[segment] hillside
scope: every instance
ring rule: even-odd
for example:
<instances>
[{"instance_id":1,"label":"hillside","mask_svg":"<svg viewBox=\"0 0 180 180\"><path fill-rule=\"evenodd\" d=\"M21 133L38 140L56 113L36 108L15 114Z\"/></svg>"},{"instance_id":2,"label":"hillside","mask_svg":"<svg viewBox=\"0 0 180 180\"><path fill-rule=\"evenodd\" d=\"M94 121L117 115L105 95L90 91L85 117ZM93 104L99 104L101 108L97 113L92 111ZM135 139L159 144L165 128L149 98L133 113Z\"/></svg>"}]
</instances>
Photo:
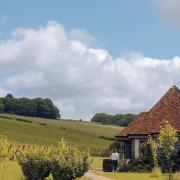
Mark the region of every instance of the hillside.
<instances>
[{"instance_id":1,"label":"hillside","mask_svg":"<svg viewBox=\"0 0 180 180\"><path fill-rule=\"evenodd\" d=\"M11 142L19 143L34 144L55 144L59 139L63 137L70 143L76 145L80 147L84 147L85 146L93 148L106 148L112 142L111 138L112 138L120 131L121 127L113 126L101 125L93 123L87 122L72 121L62 120L52 120L40 118L35 118L19 116L3 114L0 114L0 135L6 135Z\"/></svg>"}]
</instances>

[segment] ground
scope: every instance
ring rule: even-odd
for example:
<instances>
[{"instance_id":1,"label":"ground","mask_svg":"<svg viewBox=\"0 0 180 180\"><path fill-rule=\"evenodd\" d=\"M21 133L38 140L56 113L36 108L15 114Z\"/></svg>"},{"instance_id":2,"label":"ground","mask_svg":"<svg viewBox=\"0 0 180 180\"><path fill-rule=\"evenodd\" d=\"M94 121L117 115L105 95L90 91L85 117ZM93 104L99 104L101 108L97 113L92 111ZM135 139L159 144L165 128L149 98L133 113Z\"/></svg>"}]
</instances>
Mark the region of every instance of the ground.
<instances>
[{"instance_id":1,"label":"ground","mask_svg":"<svg viewBox=\"0 0 180 180\"><path fill-rule=\"evenodd\" d=\"M52 120L40 118L35 118L18 116L12 115L0 114L0 135L4 135L7 136L9 141L13 143L37 144L54 144L63 137L68 143L73 144L79 147L84 147L84 146L92 148L103 149L107 148L112 141L112 138L123 128L116 126L110 126L102 125L94 123L86 122L73 121L61 120Z\"/></svg>"},{"instance_id":2,"label":"ground","mask_svg":"<svg viewBox=\"0 0 180 180\"><path fill-rule=\"evenodd\" d=\"M92 171L89 173L92 173L92 176L79 178L81 179L79 180L96 180L96 177L98 177L98 179L97 180L106 180L102 177L106 177L112 180L112 179L117 180L166 180L167 176L163 175L162 177L151 177L151 173L107 173L107 172L105 173L99 170L101 168L102 164L102 158L96 157L94 157L93 160ZM9 161L2 163L1 161L0 166L0 180L11 180L22 179L22 174L21 170L16 161ZM180 180L180 175L176 175L176 178L172 180ZM52 178L48 178L47 180L52 180ZM98 175L98 176L94 176L94 175ZM93 177L93 179L91 178L89 177Z\"/></svg>"}]
</instances>

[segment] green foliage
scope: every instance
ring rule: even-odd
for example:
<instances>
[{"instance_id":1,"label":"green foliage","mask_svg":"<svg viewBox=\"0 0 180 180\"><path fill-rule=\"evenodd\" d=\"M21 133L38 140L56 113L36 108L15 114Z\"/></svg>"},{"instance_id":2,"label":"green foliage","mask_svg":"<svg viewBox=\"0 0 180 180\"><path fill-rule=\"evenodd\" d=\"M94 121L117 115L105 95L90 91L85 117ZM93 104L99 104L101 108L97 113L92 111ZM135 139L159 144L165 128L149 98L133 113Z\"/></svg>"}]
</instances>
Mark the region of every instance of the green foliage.
<instances>
[{"instance_id":1,"label":"green foliage","mask_svg":"<svg viewBox=\"0 0 180 180\"><path fill-rule=\"evenodd\" d=\"M147 172L151 170L151 165L147 164L144 164L140 159L137 159L133 160L129 162L123 161L125 162L120 163L118 170L120 172Z\"/></svg>"},{"instance_id":2,"label":"green foliage","mask_svg":"<svg viewBox=\"0 0 180 180\"><path fill-rule=\"evenodd\" d=\"M52 158L51 167L52 165L52 172L51 170L52 175L55 180L73 180L77 178L81 177L85 174L84 173L88 171L90 167L90 162L89 155L88 153L84 151L84 152L79 151L77 148L69 146L62 140L60 141L58 145L58 154L54 154Z\"/></svg>"},{"instance_id":3,"label":"green foliage","mask_svg":"<svg viewBox=\"0 0 180 180\"><path fill-rule=\"evenodd\" d=\"M122 146L120 142L118 141L114 141L114 142L110 144L109 149L110 151L114 151L112 150L117 149L119 151L123 150L122 149Z\"/></svg>"},{"instance_id":4,"label":"green foliage","mask_svg":"<svg viewBox=\"0 0 180 180\"><path fill-rule=\"evenodd\" d=\"M4 112L4 104L1 98L0 100L0 113Z\"/></svg>"},{"instance_id":5,"label":"green foliage","mask_svg":"<svg viewBox=\"0 0 180 180\"><path fill-rule=\"evenodd\" d=\"M98 113L94 115L91 120L92 122L96 122L104 124L113 124L121 126L126 126L132 121L135 116L134 114L117 114L113 116L114 115L109 115L105 113Z\"/></svg>"},{"instance_id":6,"label":"green foliage","mask_svg":"<svg viewBox=\"0 0 180 180\"><path fill-rule=\"evenodd\" d=\"M142 172L146 172L150 171L150 165L146 164L139 164L137 165L132 167L131 172L138 172L138 173Z\"/></svg>"},{"instance_id":7,"label":"green foliage","mask_svg":"<svg viewBox=\"0 0 180 180\"><path fill-rule=\"evenodd\" d=\"M127 172L131 171L131 170L133 166L129 163L125 162L121 162L123 163L120 163L118 168L118 172Z\"/></svg>"},{"instance_id":8,"label":"green foliage","mask_svg":"<svg viewBox=\"0 0 180 180\"><path fill-rule=\"evenodd\" d=\"M152 137L149 137L148 140L147 144L148 144L150 148L153 161L153 164L156 168L158 165L158 159L157 150L159 146L159 143L155 141L157 140L152 139Z\"/></svg>"},{"instance_id":9,"label":"green foliage","mask_svg":"<svg viewBox=\"0 0 180 180\"><path fill-rule=\"evenodd\" d=\"M164 149L164 152L167 158L170 158L172 156L174 149L175 143L177 142L178 138L177 139L177 134L174 128L172 128L170 124L167 123L160 131L159 141L160 143L160 147Z\"/></svg>"},{"instance_id":10,"label":"green foliage","mask_svg":"<svg viewBox=\"0 0 180 180\"><path fill-rule=\"evenodd\" d=\"M28 116L37 117L51 118L53 119L60 118L59 109L55 106L54 106L53 102L49 99L36 98L36 99L20 98L15 98L10 94L8 94L5 98L1 98L0 101L0 112L15 114Z\"/></svg>"},{"instance_id":11,"label":"green foliage","mask_svg":"<svg viewBox=\"0 0 180 180\"><path fill-rule=\"evenodd\" d=\"M15 149L15 153L20 166L21 166L22 171L27 180L42 180L49 176L51 172L53 179L58 180L72 180L83 176L85 172L89 171L90 165L91 164L90 157L88 151L83 151L83 152L76 148L76 147L68 145L62 138L61 141L55 146L48 146L50 147L37 145L35 146L22 146L18 145Z\"/></svg>"},{"instance_id":12,"label":"green foliage","mask_svg":"<svg viewBox=\"0 0 180 180\"><path fill-rule=\"evenodd\" d=\"M150 147L147 143L144 143L140 144L139 150L140 154L139 160L140 159L143 163L144 164L149 164L152 168L153 166L153 160L151 151Z\"/></svg>"},{"instance_id":13,"label":"green foliage","mask_svg":"<svg viewBox=\"0 0 180 180\"><path fill-rule=\"evenodd\" d=\"M42 180L49 176L50 175L51 167L50 161L45 157L41 154L34 154L28 153L30 154L22 155L20 156L18 160L22 170L23 174L26 178L28 180Z\"/></svg>"},{"instance_id":14,"label":"green foliage","mask_svg":"<svg viewBox=\"0 0 180 180\"><path fill-rule=\"evenodd\" d=\"M165 157L166 157L168 162L169 176L169 180L173 179L172 178L172 157L174 152L174 148L175 144L177 141L178 140L176 131L171 126L168 122L165 125L160 131L159 139L160 147L163 148Z\"/></svg>"}]
</instances>

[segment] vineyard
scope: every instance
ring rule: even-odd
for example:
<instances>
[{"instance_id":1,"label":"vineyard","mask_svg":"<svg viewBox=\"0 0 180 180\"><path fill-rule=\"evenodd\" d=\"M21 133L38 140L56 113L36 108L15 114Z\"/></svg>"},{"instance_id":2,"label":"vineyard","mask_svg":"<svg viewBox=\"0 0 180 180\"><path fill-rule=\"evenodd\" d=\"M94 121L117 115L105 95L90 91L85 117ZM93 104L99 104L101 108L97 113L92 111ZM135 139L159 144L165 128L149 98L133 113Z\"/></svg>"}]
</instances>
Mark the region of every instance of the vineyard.
<instances>
[{"instance_id":1,"label":"vineyard","mask_svg":"<svg viewBox=\"0 0 180 180\"><path fill-rule=\"evenodd\" d=\"M113 142L113 138L119 131L122 127L101 125L94 123L65 120L53 120L41 118L35 118L4 114L0 114L0 180L19 179L24 179L24 177L30 176L29 179L37 179L32 176L36 175L40 177L47 177L50 179L67 179L64 177L70 177L68 180L83 176L84 173L90 168L91 156L109 156L109 145ZM68 144L61 139L64 138L68 143ZM52 176L48 177L49 173Z\"/></svg>"},{"instance_id":2,"label":"vineyard","mask_svg":"<svg viewBox=\"0 0 180 180\"><path fill-rule=\"evenodd\" d=\"M23 179L39 179L43 180L51 175L52 179L56 180L58 179L71 180L82 177L86 171L87 172L90 167L91 161L90 155L88 149L83 151L82 151L75 147L68 145L62 138L57 144L52 146L36 145L16 145L8 143L7 137L1 136L0 141L0 179L4 180L4 171L7 167L6 166L6 162L10 161L14 162L18 162L19 166L20 166L23 173L24 177L22 176Z\"/></svg>"}]
</instances>

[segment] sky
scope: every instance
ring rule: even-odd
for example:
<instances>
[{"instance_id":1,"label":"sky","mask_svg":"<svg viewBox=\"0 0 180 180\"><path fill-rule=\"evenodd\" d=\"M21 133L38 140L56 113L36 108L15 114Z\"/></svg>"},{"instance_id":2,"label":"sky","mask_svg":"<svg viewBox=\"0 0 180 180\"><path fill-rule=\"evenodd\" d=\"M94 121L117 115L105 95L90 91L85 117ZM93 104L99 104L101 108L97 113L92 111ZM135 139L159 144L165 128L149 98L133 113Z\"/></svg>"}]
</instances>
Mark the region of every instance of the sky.
<instances>
[{"instance_id":1,"label":"sky","mask_svg":"<svg viewBox=\"0 0 180 180\"><path fill-rule=\"evenodd\" d=\"M4 96L8 93L12 93L16 97L50 97L59 108L63 118L84 119L89 120L96 112L104 112L112 114L123 113L138 113L147 110L174 84L180 87L180 53L179 49L180 45L180 0L149 0L145 1L141 0L93 0L89 1L79 0L74 1L66 0L45 0L33 0L29 1L19 0L12 1L8 0L0 0L0 96Z\"/></svg>"}]
</instances>

